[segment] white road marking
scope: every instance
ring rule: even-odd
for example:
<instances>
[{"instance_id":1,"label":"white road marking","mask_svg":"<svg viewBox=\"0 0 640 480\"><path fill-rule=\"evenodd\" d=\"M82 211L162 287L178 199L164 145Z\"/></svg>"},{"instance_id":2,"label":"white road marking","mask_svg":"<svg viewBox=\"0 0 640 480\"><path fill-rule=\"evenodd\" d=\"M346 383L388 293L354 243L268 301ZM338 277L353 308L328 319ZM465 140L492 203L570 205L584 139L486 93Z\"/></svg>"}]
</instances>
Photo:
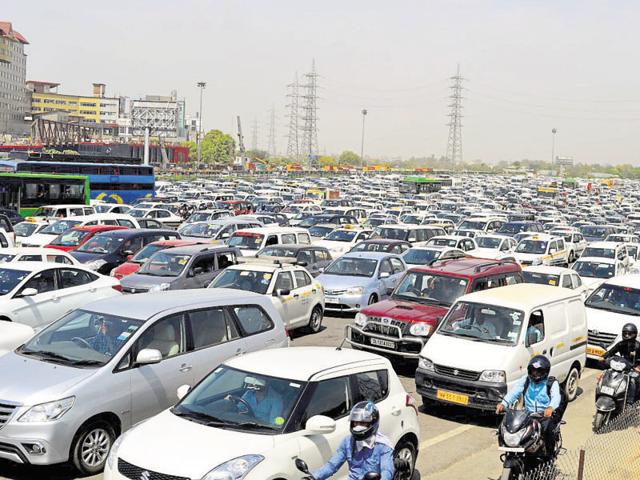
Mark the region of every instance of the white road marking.
<instances>
[{"instance_id":1,"label":"white road marking","mask_svg":"<svg viewBox=\"0 0 640 480\"><path fill-rule=\"evenodd\" d=\"M426 449L451 438L474 428L474 425L462 425L447 432L439 435L435 437L424 441L420 443L420 451Z\"/></svg>"}]
</instances>

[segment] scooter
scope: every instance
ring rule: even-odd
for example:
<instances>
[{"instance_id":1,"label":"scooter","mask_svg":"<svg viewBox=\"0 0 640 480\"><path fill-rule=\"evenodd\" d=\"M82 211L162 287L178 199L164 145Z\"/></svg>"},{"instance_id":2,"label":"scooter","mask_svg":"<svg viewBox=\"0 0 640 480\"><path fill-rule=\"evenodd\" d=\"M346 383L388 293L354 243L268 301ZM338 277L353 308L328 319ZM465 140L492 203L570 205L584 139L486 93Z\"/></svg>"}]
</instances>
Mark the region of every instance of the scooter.
<instances>
[{"instance_id":1,"label":"scooter","mask_svg":"<svg viewBox=\"0 0 640 480\"><path fill-rule=\"evenodd\" d=\"M296 468L306 475L302 480L315 480L312 474L311 474L307 465L302 459L297 458L295 461ZM367 472L361 480L380 480L381 476L375 472Z\"/></svg>"},{"instance_id":2,"label":"scooter","mask_svg":"<svg viewBox=\"0 0 640 480\"><path fill-rule=\"evenodd\" d=\"M562 440L560 429L561 421L557 427L555 433L555 440L554 451L549 455L545 450L545 444L542 426L540 422L542 415L538 413L532 413L510 407L506 411L505 416L497 432L499 443L499 448L503 453L500 458L503 463L503 469L500 480L521 480L525 478L526 472L530 471L545 463L555 460L561 448Z\"/></svg>"},{"instance_id":3,"label":"scooter","mask_svg":"<svg viewBox=\"0 0 640 480\"><path fill-rule=\"evenodd\" d=\"M595 396L596 411L593 422L593 429L595 433L601 428L609 423L612 417L623 412L627 404L627 395L630 376L633 366L628 360L620 356L616 356L606 360L606 364L608 368L599 379L596 388Z\"/></svg>"}]
</instances>

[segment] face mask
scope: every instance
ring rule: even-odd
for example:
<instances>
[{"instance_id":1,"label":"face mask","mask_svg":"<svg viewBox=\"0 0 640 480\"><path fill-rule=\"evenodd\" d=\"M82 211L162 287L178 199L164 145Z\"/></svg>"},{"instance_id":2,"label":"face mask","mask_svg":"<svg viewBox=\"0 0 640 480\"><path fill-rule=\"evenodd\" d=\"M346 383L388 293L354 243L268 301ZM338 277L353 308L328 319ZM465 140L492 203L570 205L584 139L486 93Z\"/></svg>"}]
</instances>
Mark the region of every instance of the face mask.
<instances>
[{"instance_id":1,"label":"face mask","mask_svg":"<svg viewBox=\"0 0 640 480\"><path fill-rule=\"evenodd\" d=\"M353 429L352 430L357 433L363 432L367 430L367 427L360 425L353 427Z\"/></svg>"}]
</instances>

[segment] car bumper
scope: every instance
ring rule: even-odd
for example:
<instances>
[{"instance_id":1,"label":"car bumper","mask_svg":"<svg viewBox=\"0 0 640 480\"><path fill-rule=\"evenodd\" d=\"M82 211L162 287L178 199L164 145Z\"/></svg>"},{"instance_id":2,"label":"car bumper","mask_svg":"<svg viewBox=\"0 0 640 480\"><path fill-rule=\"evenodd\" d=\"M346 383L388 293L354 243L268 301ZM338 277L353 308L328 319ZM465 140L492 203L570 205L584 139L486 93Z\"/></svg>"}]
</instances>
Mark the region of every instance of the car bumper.
<instances>
[{"instance_id":1,"label":"car bumper","mask_svg":"<svg viewBox=\"0 0 640 480\"><path fill-rule=\"evenodd\" d=\"M507 385L503 383L484 382L460 379L417 368L415 377L417 393L426 398L440 402L482 410L493 411L496 406L507 393ZM446 396L452 399L447 401Z\"/></svg>"},{"instance_id":2,"label":"car bumper","mask_svg":"<svg viewBox=\"0 0 640 480\"><path fill-rule=\"evenodd\" d=\"M50 422L48 425L43 423L23 424L14 421L4 425L0 430L0 459L8 460L15 463L35 465L48 465L66 462L69 458L70 444L76 429L63 421ZM34 448L37 444L41 452L35 453Z\"/></svg>"},{"instance_id":3,"label":"car bumper","mask_svg":"<svg viewBox=\"0 0 640 480\"><path fill-rule=\"evenodd\" d=\"M358 312L362 307L366 306L367 298L365 295L325 295L325 310L335 312Z\"/></svg>"},{"instance_id":4,"label":"car bumper","mask_svg":"<svg viewBox=\"0 0 640 480\"><path fill-rule=\"evenodd\" d=\"M347 325L345 328L345 340L351 345L356 348L388 354L404 358L413 359L418 359L419 355L427 340L426 338L403 335L398 327L389 327L392 328L397 328L399 332L399 336L389 336L377 333L365 331L361 328L355 325Z\"/></svg>"}]
</instances>

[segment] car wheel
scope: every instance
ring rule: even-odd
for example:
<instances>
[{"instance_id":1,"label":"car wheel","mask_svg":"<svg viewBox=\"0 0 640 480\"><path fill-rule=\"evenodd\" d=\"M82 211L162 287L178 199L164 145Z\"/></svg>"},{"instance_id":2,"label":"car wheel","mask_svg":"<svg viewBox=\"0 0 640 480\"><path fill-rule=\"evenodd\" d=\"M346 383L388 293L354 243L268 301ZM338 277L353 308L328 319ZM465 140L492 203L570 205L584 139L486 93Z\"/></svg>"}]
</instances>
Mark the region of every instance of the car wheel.
<instances>
[{"instance_id":1,"label":"car wheel","mask_svg":"<svg viewBox=\"0 0 640 480\"><path fill-rule=\"evenodd\" d=\"M398 465L401 462L406 465L406 469L398 469L396 466L396 472L394 476L394 480L409 480L413 478L416 460L417 449L413 443L407 440L402 440L396 447L394 451L394 464Z\"/></svg>"},{"instance_id":2,"label":"car wheel","mask_svg":"<svg viewBox=\"0 0 640 480\"><path fill-rule=\"evenodd\" d=\"M317 333L321 330L323 318L323 311L319 306L315 306L311 314L309 322L305 330L309 333Z\"/></svg>"},{"instance_id":3,"label":"car wheel","mask_svg":"<svg viewBox=\"0 0 640 480\"><path fill-rule=\"evenodd\" d=\"M77 434L72 445L72 460L74 465L82 474L89 475L95 475L103 470L109 453L115 439L115 430L107 421L99 420L90 423L81 428Z\"/></svg>"},{"instance_id":4,"label":"car wheel","mask_svg":"<svg viewBox=\"0 0 640 480\"><path fill-rule=\"evenodd\" d=\"M370 305L376 303L378 300L378 298L376 294L373 294L369 297L367 305Z\"/></svg>"},{"instance_id":5,"label":"car wheel","mask_svg":"<svg viewBox=\"0 0 640 480\"><path fill-rule=\"evenodd\" d=\"M565 381L563 386L569 402L573 401L577 397L578 389L580 374L578 369L574 365L570 371Z\"/></svg>"}]
</instances>

